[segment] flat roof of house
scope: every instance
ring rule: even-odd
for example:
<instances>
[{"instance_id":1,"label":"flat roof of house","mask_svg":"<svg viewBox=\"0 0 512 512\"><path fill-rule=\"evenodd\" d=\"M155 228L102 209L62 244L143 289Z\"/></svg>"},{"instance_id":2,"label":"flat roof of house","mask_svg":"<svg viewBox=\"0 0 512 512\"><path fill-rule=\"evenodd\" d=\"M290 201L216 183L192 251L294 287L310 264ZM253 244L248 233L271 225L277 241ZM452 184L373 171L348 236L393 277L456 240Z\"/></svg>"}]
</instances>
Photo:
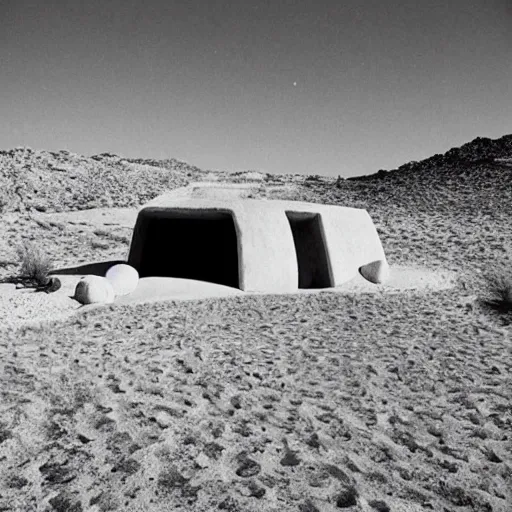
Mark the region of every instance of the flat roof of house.
<instances>
[{"instance_id":1,"label":"flat roof of house","mask_svg":"<svg viewBox=\"0 0 512 512\"><path fill-rule=\"evenodd\" d=\"M246 211L252 211L257 212L263 209L270 210L295 211L301 211L315 213L320 213L327 210L344 210L348 213L351 212L365 210L358 208L346 207L335 205L328 205L308 202L287 200L236 198L231 199L221 198L200 198L180 197L171 193L160 195L142 206L140 209L208 209L232 211L240 209Z\"/></svg>"}]
</instances>

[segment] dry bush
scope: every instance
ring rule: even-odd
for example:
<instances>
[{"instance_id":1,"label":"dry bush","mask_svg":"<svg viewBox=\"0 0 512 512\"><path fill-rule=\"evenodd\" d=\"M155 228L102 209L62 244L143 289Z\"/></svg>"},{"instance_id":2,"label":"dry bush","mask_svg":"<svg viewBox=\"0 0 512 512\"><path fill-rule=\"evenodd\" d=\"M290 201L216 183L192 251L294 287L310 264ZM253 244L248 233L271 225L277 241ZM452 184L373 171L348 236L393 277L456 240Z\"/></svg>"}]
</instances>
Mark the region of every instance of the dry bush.
<instances>
[{"instance_id":1,"label":"dry bush","mask_svg":"<svg viewBox=\"0 0 512 512\"><path fill-rule=\"evenodd\" d=\"M8 203L7 199L3 193L1 194L0 195L0 213L2 213L7 210Z\"/></svg>"},{"instance_id":2,"label":"dry bush","mask_svg":"<svg viewBox=\"0 0 512 512\"><path fill-rule=\"evenodd\" d=\"M488 276L487 287L487 291L483 301L486 306L500 313L512 313L512 274L509 273L496 271Z\"/></svg>"},{"instance_id":3,"label":"dry bush","mask_svg":"<svg viewBox=\"0 0 512 512\"><path fill-rule=\"evenodd\" d=\"M37 285L45 285L48 281L48 275L53 266L53 261L41 248L32 243L25 243L17 251L20 262L19 279L24 281L28 281Z\"/></svg>"}]
</instances>

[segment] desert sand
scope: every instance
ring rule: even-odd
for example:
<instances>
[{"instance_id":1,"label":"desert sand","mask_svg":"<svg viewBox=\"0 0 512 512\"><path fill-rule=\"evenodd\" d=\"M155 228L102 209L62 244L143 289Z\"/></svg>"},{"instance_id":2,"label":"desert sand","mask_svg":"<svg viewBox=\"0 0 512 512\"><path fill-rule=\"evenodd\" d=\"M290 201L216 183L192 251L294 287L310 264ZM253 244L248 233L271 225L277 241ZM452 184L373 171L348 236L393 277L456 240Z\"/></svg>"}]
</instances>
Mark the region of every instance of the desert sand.
<instances>
[{"instance_id":1,"label":"desert sand","mask_svg":"<svg viewBox=\"0 0 512 512\"><path fill-rule=\"evenodd\" d=\"M0 511L210 511L269 512L362 511L509 512L512 508L511 321L484 308L480 300L487 270L511 264L512 169L500 163L481 163L475 156L475 163L420 163L379 178L337 183L319 178L275 177L261 183L287 185L277 196L367 208L376 224L392 269L391 281L381 288L356 280L336 290L281 295L233 294L219 298L218 289L196 283L158 282L164 296L154 300L142 284L138 294L108 306L83 308L68 296L78 275L63 276L64 288L53 294L3 289L0 305ZM71 195L43 188L39 211L18 201L0 217L0 278L13 274L16 268L15 245L23 240L42 242L58 268L126 257L133 213L132 196L111 192L123 181L107 180L113 205L102 205L102 190L80 211ZM101 165L104 175L120 176L109 163L84 159L77 160L86 169ZM162 183L185 183L187 170L157 174ZM51 197L62 193L62 211L52 210ZM150 194L139 179L141 203ZM137 163L147 182L151 168ZM28 152L8 159L33 158ZM86 171L73 180L88 181ZM123 163L126 173L135 164Z\"/></svg>"},{"instance_id":2,"label":"desert sand","mask_svg":"<svg viewBox=\"0 0 512 512\"><path fill-rule=\"evenodd\" d=\"M510 359L502 350L510 341L510 330L493 329L484 321L467 322L467 305L453 301L452 291L412 292L389 295L384 303L377 294L341 294L327 293L287 296L260 296L101 307L68 321L5 332L0 348L2 364L2 399L1 456L2 506L7 510L27 510L32 502L41 511L47 503L57 510L335 510L344 503L354 510L372 510L378 501L380 510L507 510L510 499ZM431 313L429 324L417 324L418 308Z\"/></svg>"}]
</instances>

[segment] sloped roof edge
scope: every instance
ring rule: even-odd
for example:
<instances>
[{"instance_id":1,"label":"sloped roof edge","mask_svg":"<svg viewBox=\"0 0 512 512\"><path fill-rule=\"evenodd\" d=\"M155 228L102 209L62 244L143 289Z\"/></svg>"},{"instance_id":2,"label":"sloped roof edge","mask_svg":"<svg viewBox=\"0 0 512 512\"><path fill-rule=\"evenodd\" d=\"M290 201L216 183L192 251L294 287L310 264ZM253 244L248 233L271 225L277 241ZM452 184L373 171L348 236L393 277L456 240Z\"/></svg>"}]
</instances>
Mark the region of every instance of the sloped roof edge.
<instances>
[{"instance_id":1,"label":"sloped roof edge","mask_svg":"<svg viewBox=\"0 0 512 512\"><path fill-rule=\"evenodd\" d=\"M312 213L335 209L339 211L343 210L349 213L355 211L367 211L363 209L334 205L288 200L235 198L231 199L221 198L192 198L185 196L181 196L170 193L166 193L156 197L147 203L141 206L141 210L146 209L171 209L175 208L184 209L216 209L233 210L242 209L246 211L254 210L259 212L263 209L268 210L297 211L303 211Z\"/></svg>"}]
</instances>

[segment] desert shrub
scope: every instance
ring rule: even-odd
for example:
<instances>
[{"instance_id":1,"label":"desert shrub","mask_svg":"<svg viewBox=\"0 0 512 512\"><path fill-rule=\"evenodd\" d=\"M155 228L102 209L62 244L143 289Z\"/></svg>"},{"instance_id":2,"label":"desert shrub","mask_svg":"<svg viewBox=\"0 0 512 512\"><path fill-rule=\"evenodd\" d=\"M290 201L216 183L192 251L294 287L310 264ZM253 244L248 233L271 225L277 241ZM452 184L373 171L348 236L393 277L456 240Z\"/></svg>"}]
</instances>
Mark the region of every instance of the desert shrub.
<instances>
[{"instance_id":1,"label":"desert shrub","mask_svg":"<svg viewBox=\"0 0 512 512\"><path fill-rule=\"evenodd\" d=\"M7 211L7 207L9 206L9 201L7 192L5 190L1 190L0 193L0 213L3 213Z\"/></svg>"},{"instance_id":2,"label":"desert shrub","mask_svg":"<svg viewBox=\"0 0 512 512\"><path fill-rule=\"evenodd\" d=\"M53 261L41 248L31 243L26 243L18 249L18 255L20 262L19 279L39 285L45 285L48 281L48 275L53 266Z\"/></svg>"},{"instance_id":3,"label":"desert shrub","mask_svg":"<svg viewBox=\"0 0 512 512\"><path fill-rule=\"evenodd\" d=\"M512 313L512 273L500 272L496 271L488 276L487 281L487 289L484 297L483 298L483 303L488 307L499 313Z\"/></svg>"}]
</instances>

